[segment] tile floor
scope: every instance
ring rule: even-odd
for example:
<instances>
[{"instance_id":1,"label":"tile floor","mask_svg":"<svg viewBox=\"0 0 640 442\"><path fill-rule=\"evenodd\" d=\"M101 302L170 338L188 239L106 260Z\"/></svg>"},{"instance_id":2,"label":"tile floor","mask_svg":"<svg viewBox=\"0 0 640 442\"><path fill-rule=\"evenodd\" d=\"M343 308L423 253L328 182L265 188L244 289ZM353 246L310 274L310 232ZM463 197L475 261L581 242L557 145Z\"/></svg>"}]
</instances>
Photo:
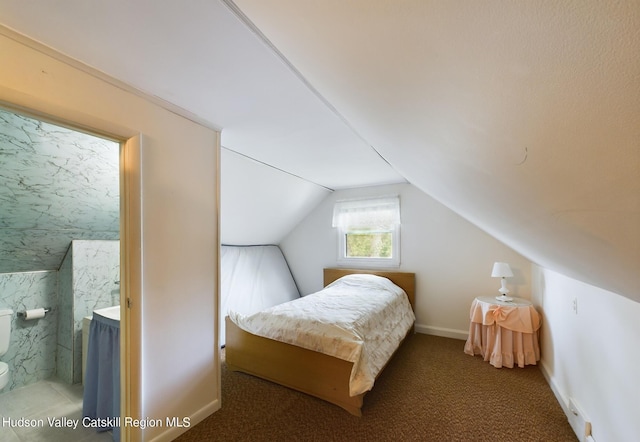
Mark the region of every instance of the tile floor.
<instances>
[{"instance_id":1,"label":"tile floor","mask_svg":"<svg viewBox=\"0 0 640 442\"><path fill-rule=\"evenodd\" d=\"M93 428L86 428L82 426L82 399L83 389L81 384L71 386L55 379L51 379L0 394L0 440L4 442L37 442L41 441L52 442L94 442L108 442L113 440L110 432L98 433ZM60 423L65 417L68 421L79 420L78 428L58 428L50 426L50 420L58 418ZM19 425L25 421L33 422L36 426Z\"/></svg>"}]
</instances>

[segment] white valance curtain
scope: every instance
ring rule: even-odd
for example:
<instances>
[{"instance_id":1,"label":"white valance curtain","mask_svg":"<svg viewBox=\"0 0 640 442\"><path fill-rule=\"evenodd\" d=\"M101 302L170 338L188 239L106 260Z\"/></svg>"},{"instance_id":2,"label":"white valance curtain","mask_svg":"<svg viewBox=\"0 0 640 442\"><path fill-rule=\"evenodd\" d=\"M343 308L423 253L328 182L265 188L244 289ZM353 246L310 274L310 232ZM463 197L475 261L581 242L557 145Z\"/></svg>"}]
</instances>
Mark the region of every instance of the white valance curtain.
<instances>
[{"instance_id":1,"label":"white valance curtain","mask_svg":"<svg viewBox=\"0 0 640 442\"><path fill-rule=\"evenodd\" d=\"M343 230L356 230L360 229L373 230L390 230L400 224L400 204L399 195L392 196L352 200L343 200L335 202L332 226L337 227Z\"/></svg>"}]
</instances>

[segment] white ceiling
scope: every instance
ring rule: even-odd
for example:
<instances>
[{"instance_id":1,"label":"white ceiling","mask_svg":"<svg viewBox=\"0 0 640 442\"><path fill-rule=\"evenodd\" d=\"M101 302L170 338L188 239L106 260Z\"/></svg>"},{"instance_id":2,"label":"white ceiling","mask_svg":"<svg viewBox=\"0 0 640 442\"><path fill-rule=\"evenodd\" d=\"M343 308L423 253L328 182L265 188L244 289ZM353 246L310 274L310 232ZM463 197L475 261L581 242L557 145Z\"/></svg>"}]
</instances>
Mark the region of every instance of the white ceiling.
<instances>
[{"instance_id":1,"label":"white ceiling","mask_svg":"<svg viewBox=\"0 0 640 442\"><path fill-rule=\"evenodd\" d=\"M323 186L334 189L363 185L404 182L403 178L396 172L298 77L295 72L221 2L208 0L190 0L187 4L152 0L117 0L88 3L82 0L19 2L0 0L0 22L10 28L151 95L183 108L210 126L221 129L223 146Z\"/></svg>"},{"instance_id":2,"label":"white ceiling","mask_svg":"<svg viewBox=\"0 0 640 442\"><path fill-rule=\"evenodd\" d=\"M226 245L246 245L279 244L291 230L331 192L326 189L289 174L284 173L226 149L221 150L221 240Z\"/></svg>"},{"instance_id":3,"label":"white ceiling","mask_svg":"<svg viewBox=\"0 0 640 442\"><path fill-rule=\"evenodd\" d=\"M237 0L229 10L224 3L202 0L184 3L122 0L88 3L80 0L27 2L0 1L1 23L133 86L183 108L222 131L223 146L330 189L408 181L535 262L575 278L640 301L640 32L640 5L635 1L566 0L561 2L488 0L475 2L365 0L306 2L291 0Z\"/></svg>"}]
</instances>

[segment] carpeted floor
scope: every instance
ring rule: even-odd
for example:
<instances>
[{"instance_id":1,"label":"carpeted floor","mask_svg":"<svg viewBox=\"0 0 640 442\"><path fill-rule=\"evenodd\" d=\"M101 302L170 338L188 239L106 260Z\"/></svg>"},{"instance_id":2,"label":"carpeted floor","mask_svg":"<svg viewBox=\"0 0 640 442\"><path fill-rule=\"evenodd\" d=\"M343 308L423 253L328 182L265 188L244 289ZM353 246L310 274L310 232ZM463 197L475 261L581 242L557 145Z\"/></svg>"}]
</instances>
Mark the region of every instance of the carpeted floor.
<instances>
[{"instance_id":1,"label":"carpeted floor","mask_svg":"<svg viewBox=\"0 0 640 442\"><path fill-rule=\"evenodd\" d=\"M496 369L478 357L463 354L464 341L421 334L416 334L408 338L378 379L372 391L365 395L362 418L355 417L338 407L306 395L245 374L227 371L223 363L222 374L222 409L195 426L175 441L181 442L202 441L507 441L573 441L577 440L560 406L537 366L509 369Z\"/></svg>"}]
</instances>

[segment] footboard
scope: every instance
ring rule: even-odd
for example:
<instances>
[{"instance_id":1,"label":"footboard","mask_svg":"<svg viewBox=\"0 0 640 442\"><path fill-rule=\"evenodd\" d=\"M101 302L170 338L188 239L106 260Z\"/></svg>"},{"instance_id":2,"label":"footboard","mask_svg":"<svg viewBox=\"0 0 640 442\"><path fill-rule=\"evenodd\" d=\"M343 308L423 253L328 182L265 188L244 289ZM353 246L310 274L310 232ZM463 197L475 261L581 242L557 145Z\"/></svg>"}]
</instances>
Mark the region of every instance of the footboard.
<instances>
[{"instance_id":1,"label":"footboard","mask_svg":"<svg viewBox=\"0 0 640 442\"><path fill-rule=\"evenodd\" d=\"M225 320L226 332L226 364L230 370L244 372L314 396L339 406L356 416L361 416L364 393L356 396L349 396L349 381L353 363L310 350L251 334L241 329L226 316Z\"/></svg>"}]
</instances>

